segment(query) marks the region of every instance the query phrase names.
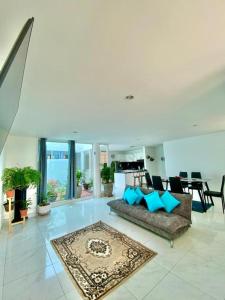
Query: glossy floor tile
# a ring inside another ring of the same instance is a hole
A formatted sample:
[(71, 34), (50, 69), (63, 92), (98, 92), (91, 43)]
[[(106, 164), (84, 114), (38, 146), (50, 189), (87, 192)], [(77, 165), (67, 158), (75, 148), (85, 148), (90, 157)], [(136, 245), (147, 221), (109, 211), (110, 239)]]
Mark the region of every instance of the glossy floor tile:
[(50, 242), (54, 238), (58, 237), (101, 220), (155, 251), (159, 254), (134, 273), (131, 277), (104, 298), (111, 300), (129, 300), (154, 299), (158, 300), (179, 299), (183, 300), (196, 299), (225, 299), (225, 258), (224, 254), (225, 244), (225, 219), (219, 204), (209, 210), (206, 214), (196, 213), (192, 215), (193, 222), (192, 226), (188, 232), (175, 241), (174, 249), (170, 248), (168, 241), (136, 225), (121, 218), (115, 214), (109, 214), (107, 203), (108, 199), (100, 199), (84, 200), (53, 208), (49, 216), (29, 218), (25, 226), (16, 226), (12, 234), (8, 234), (6, 225), (0, 233), (0, 299), (7, 300), (15, 299), (32, 300), (77, 300), (82, 299), (79, 292), (66, 271)]

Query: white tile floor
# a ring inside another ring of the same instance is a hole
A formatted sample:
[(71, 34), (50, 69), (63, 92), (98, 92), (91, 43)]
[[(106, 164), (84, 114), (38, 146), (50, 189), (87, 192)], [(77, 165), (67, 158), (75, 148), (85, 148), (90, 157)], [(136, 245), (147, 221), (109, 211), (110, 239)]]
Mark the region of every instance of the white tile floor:
[(205, 214), (193, 213), (193, 224), (190, 230), (180, 238), (175, 241), (175, 247), (171, 249), (168, 242), (152, 233), (113, 214), (109, 216), (109, 209), (107, 205), (107, 199), (93, 199), (53, 208), (50, 216), (30, 218), (24, 226), (16, 226), (12, 234), (8, 234), (5, 227), (0, 233), (0, 299), (7, 300), (21, 299), (26, 300), (76, 300), (81, 299), (71, 280), (68, 276), (53, 249), (49, 241), (54, 238), (101, 220), (105, 222), (157, 252), (157, 256), (138, 271), (129, 279), (107, 296), (107, 300), (120, 300), (155, 299), (159, 300), (168, 299), (190, 300), (197, 299), (225, 299), (225, 218), (219, 203)]

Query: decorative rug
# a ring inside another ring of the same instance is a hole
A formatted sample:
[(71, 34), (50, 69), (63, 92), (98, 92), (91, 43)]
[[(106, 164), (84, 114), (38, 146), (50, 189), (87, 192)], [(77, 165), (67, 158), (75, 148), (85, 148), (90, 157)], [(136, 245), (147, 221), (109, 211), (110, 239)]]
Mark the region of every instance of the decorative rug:
[(123, 280), (127, 278), (136, 270), (145, 263), (154, 257), (156, 253), (113, 228), (100, 221), (99, 222), (51, 241), (62, 260), (67, 270), (80, 290), (80, 292), (84, 299), (95, 300), (99, 299), (104, 296), (114, 288), (120, 284)]
[[(198, 212), (200, 213), (204, 213), (204, 211), (202, 207), (202, 205), (200, 201), (192, 200), (192, 211)], [(207, 210), (212, 206), (214, 206), (210, 203), (206, 203), (206, 210)]]

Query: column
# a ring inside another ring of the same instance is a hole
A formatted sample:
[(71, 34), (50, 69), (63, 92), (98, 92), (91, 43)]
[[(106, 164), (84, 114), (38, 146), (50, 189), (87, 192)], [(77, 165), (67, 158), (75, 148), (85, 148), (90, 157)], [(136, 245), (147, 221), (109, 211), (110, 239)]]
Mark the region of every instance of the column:
[(98, 144), (93, 144), (93, 179), (93, 187), (94, 197), (100, 197), (101, 193), (101, 186), (100, 169), (100, 145)]

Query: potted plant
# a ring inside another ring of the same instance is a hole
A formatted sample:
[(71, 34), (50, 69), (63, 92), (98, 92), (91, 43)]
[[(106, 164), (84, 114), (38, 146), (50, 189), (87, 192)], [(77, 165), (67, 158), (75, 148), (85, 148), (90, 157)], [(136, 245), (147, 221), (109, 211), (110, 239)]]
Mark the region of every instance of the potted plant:
[(104, 196), (107, 197), (111, 197), (112, 195), (113, 188), (113, 184), (111, 178), (110, 171), (111, 173), (111, 168), (107, 166), (107, 165), (105, 162), (101, 171), (101, 177), (104, 188)]
[(82, 191), (81, 180), (83, 175), (81, 171), (82, 170), (76, 170), (76, 182), (77, 186), (76, 193), (76, 198), (80, 198), (81, 196)]
[(29, 208), (31, 204), (31, 200), (28, 200), (24, 199), (26, 200), (21, 200), (20, 203), (20, 214), (21, 218), (27, 217), (28, 208)]
[(48, 181), (47, 186), (47, 199), (51, 202), (52, 202), (56, 201), (58, 192), (58, 182), (55, 180), (52, 179)]
[[(3, 174), (2, 179), (3, 187), (3, 191), (6, 195), (6, 198), (13, 198), (15, 194), (15, 168), (5, 168)], [(9, 204), (7, 199), (7, 203), (4, 204), (5, 210), (8, 211), (9, 209)]]
[(4, 169), (2, 180), (3, 182), (3, 189), (4, 191), (11, 190), (15, 190), (14, 214), (14, 218), (13, 222), (16, 222), (21, 220), (20, 211), (21, 206), (25, 206), (22, 202), (26, 201), (26, 194), (27, 188), (31, 187), (35, 187), (39, 184), (40, 180), (40, 174), (37, 170), (30, 168), (32, 167), (28, 167), (20, 168), (16, 167), (14, 168), (8, 168)]
[(38, 205), (38, 214), (42, 216), (47, 215), (50, 213), (51, 207), (50, 203), (47, 198), (48, 197), (42, 196)]

